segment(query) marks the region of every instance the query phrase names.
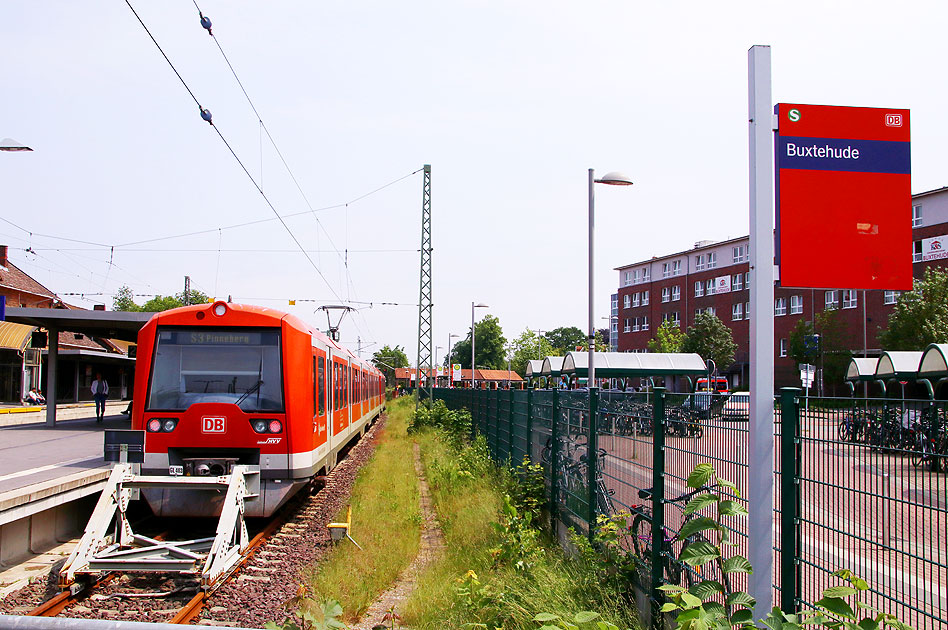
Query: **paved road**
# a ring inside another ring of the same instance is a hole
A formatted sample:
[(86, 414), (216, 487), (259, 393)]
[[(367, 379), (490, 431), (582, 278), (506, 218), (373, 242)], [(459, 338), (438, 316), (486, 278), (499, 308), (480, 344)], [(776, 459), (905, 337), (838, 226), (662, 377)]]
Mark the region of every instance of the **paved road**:
[(102, 424), (97, 424), (93, 418), (58, 422), (57, 428), (49, 429), (42, 425), (28, 425), (0, 428), (0, 493), (6, 492), (88, 469), (109, 467), (103, 460), (103, 429), (130, 429), (130, 422), (127, 416), (120, 414), (106, 417)]

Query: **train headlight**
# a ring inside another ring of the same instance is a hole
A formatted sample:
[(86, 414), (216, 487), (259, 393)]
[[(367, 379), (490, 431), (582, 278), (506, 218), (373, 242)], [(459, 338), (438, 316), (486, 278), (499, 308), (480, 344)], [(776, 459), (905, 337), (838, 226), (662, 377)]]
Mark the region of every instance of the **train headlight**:
[(257, 433), (263, 433), (267, 432), (268, 424), (266, 420), (262, 419), (252, 420), (252, 426), (253, 430)]
[(227, 305), (223, 302), (216, 302), (213, 307), (213, 311), (214, 315), (220, 317), (224, 315), (227, 310)]
[(148, 422), (147, 427), (148, 432), (160, 432), (162, 424), (160, 420), (155, 417)]
[(177, 424), (177, 420), (168, 418), (164, 420), (162, 426), (163, 431), (170, 432), (174, 430)]
[(269, 431), (272, 433), (280, 433), (282, 430), (282, 424), (277, 420), (272, 420), (269, 424)]

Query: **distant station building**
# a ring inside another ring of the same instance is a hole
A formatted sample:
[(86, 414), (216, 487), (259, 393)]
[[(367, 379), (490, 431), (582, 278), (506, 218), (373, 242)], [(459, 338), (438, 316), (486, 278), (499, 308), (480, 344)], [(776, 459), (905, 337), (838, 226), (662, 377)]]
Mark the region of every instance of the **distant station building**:
[[(749, 236), (719, 242), (698, 241), (692, 249), (643, 260), (619, 267), (619, 289), (613, 301), (616, 310), (617, 350), (621, 352), (647, 352), (647, 344), (663, 321), (671, 321), (684, 330), (693, 324), (696, 316), (703, 311), (712, 312), (730, 329), (738, 346), (734, 365), (717, 367), (728, 377), (731, 387), (748, 387), (750, 297), (749, 290)], [(790, 333), (800, 320), (813, 321), (816, 314), (828, 310), (837, 310), (843, 327), (848, 333), (853, 353), (860, 356), (864, 350), (872, 357), (881, 354), (877, 337), (878, 330), (885, 327), (900, 294), (895, 290), (813, 289), (778, 288), (775, 288), (775, 387), (800, 386), (798, 367), (788, 355)], [(904, 254), (912, 256), (914, 277), (921, 278), (928, 267), (948, 267), (948, 187), (912, 195), (912, 217), (913, 250)]]
[[(493, 389), (522, 388), (525, 383), (524, 379), (516, 372), (512, 370), (499, 370), (477, 369), (474, 376), (476, 385), (480, 388)], [(436, 375), (438, 387), (446, 387), (471, 388), (471, 370), (466, 369), (461, 371), (462, 379), (449, 384), (450, 374), (443, 372)], [(420, 371), (415, 368), (396, 368), (395, 373), (396, 384), (402, 387), (415, 387), (417, 383), (417, 378)], [(433, 376), (437, 373), (433, 370), (429, 373)]]
[[(58, 384), (56, 400), (60, 402), (78, 402), (92, 399), (90, 388), (97, 372), (101, 372), (110, 385), (110, 399), (129, 398), (135, 359), (128, 357), (131, 344), (68, 332), (59, 332)], [(32, 387), (44, 390), (46, 365), (45, 356), (48, 339), (48, 333), (39, 327), (0, 320), (0, 403), (21, 404)], [(8, 259), (8, 246), (0, 245), (0, 296), (5, 296), (6, 307), (82, 310), (65, 303), (51, 291), (19, 268)]]

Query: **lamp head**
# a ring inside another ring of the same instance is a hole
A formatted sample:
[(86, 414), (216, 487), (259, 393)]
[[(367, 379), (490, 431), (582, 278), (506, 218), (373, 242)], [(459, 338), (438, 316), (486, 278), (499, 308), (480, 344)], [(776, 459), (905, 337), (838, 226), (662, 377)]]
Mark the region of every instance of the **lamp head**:
[(608, 173), (601, 178), (595, 180), (597, 183), (626, 186), (633, 185), (631, 178), (623, 174), (624, 173), (614, 171)]
[(486, 308), (490, 307), (486, 304), (482, 303), (478, 303), (473, 305), (473, 308)]
[(4, 138), (0, 143), (0, 151), (14, 152), (21, 151), (33, 151), (33, 149), (10, 138)]

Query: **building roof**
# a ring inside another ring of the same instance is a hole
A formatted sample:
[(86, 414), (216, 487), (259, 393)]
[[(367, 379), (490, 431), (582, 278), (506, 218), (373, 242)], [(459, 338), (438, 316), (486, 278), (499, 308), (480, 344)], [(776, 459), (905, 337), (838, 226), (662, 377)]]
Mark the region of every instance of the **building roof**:
[[(516, 371), (479, 369), (475, 372), (475, 380), (479, 381), (498, 382), (514, 381), (517, 382), (524, 380)], [(413, 374), (417, 375), (419, 371), (415, 368), (395, 368), (395, 380), (409, 380)], [(462, 380), (466, 381), (470, 381), (471, 377), (471, 369), (461, 369)], [(435, 370), (429, 371), (429, 377), (435, 377)], [(439, 376), (443, 378), (449, 376), (446, 371)]]
[(654, 257), (614, 268), (614, 270), (621, 271), (627, 269), (644, 265), (663, 260), (677, 258), (696, 251), (711, 249), (723, 245), (748, 240), (750, 236), (742, 236), (718, 241), (700, 241), (698, 246), (670, 254)]
[(42, 297), (48, 298), (53, 301), (58, 301), (57, 297), (54, 293), (17, 267), (8, 259), (5, 266), (0, 266), (0, 290), (5, 289), (10, 289)]
[(75, 310), (60, 308), (42, 308), (8, 307), (6, 311), (6, 320), (10, 321), (50, 329), (68, 330), (66, 338), (60, 337), (64, 344), (76, 347), (101, 348), (101, 346), (90, 340), (80, 340), (75, 338), (74, 333), (103, 338), (115, 338), (136, 341), (138, 331), (155, 313), (108, 311)]

